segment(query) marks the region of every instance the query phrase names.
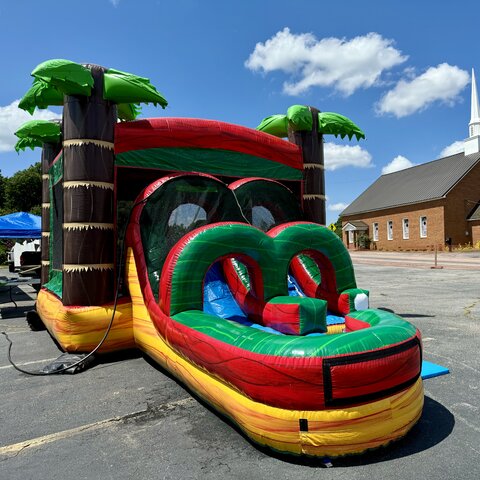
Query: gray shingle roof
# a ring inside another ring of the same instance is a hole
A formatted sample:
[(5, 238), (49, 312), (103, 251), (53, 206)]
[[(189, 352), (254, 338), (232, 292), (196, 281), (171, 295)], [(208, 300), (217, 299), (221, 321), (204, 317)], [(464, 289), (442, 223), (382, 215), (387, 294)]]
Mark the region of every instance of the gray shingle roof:
[(480, 204), (473, 209), (473, 210), (468, 217), (467, 220), (480, 220)]
[(379, 178), (348, 206), (340, 215), (344, 216), (373, 211), (443, 198), (465, 175), (473, 167), (480, 161), (480, 153), (465, 156), (463, 152), (400, 171), (383, 175)]

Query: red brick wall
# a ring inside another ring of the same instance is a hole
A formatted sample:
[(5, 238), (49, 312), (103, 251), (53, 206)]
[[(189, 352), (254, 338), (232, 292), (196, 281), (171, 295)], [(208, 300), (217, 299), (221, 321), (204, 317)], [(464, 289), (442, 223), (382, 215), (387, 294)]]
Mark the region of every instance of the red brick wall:
[(480, 200), (480, 164), (478, 164), (455, 186), (447, 196), (447, 202), (445, 208), (445, 233), (446, 237), (451, 237), (454, 245), (460, 244), (475, 243), (473, 240), (472, 223), (466, 220), (468, 215)]
[(472, 234), (472, 244), (474, 245), (478, 242), (480, 242), (480, 220), (475, 220), (477, 221), (468, 222), (471, 224)]
[[(419, 204), (401, 207), (387, 209), (380, 211), (342, 217), (342, 227), (350, 220), (360, 220), (367, 224), (369, 228), (367, 234), (372, 241), (370, 248), (380, 250), (402, 250), (406, 251), (411, 250), (434, 250), (436, 243), (439, 249), (443, 249), (445, 237), (444, 226), (444, 207), (445, 200), (426, 202)], [(420, 238), (420, 217), (427, 216), (427, 238)], [(409, 239), (403, 239), (403, 218), (409, 219)], [(387, 221), (393, 220), (393, 240), (387, 240)], [(373, 242), (373, 223), (379, 223), (379, 236), (378, 241)], [(348, 247), (347, 235), (343, 231), (343, 238), (344, 242)]]

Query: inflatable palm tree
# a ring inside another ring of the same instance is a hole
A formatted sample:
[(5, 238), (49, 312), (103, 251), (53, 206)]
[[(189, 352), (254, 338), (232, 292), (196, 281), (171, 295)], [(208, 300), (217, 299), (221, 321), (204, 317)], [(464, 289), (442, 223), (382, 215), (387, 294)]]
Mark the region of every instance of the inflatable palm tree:
[(112, 301), (114, 296), (114, 254), (115, 250), (114, 227), (114, 134), (117, 119), (134, 120), (139, 112), (138, 103), (151, 103), (165, 107), (168, 103), (148, 79), (116, 70), (90, 64), (83, 65), (66, 60), (49, 60), (37, 66), (32, 73), (35, 81), (18, 106), (32, 113), (37, 108), (46, 108), (53, 105), (63, 105), (62, 136), (62, 147), (61, 172), (58, 176), (62, 178), (58, 202), (63, 208), (63, 229), (54, 233), (55, 244), (50, 242), (49, 262), (55, 260), (56, 265), (50, 265), (50, 282), (56, 268), (61, 284), (63, 305), (100, 305)]
[(303, 205), (306, 219), (321, 224), (326, 224), (325, 197), (324, 157), (323, 146), (323, 134), (332, 134), (343, 138), (347, 135), (350, 141), (354, 135), (359, 140), (366, 137), (362, 130), (353, 122), (345, 116), (331, 112), (321, 112), (313, 107), (294, 105), (289, 108), (286, 115), (275, 115), (265, 118), (256, 129), (280, 137), (288, 137), (290, 141), (302, 147), (304, 166), (304, 180)]
[(19, 138), (14, 148), (18, 152), (27, 148), (42, 147), (41, 163), (42, 173), (42, 227), (41, 250), (41, 259), (42, 263), (41, 272), (41, 281), (42, 285), (49, 281), (50, 223), (50, 189), (48, 172), (51, 164), (61, 151), (61, 128), (60, 121), (34, 120), (22, 125), (14, 134)]

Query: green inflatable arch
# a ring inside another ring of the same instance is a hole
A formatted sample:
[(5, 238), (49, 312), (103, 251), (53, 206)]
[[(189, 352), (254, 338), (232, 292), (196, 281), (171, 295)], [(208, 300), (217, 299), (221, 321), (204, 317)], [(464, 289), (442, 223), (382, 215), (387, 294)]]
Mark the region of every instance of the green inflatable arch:
[(290, 262), (294, 256), (304, 251), (319, 251), (330, 260), (336, 273), (337, 290), (341, 291), (356, 287), (352, 263), (349, 256), (338, 237), (326, 228), (315, 224), (303, 223), (294, 223), (280, 230), (274, 229), (270, 236), (255, 228), (246, 224), (229, 223), (208, 226), (192, 232), (183, 238), (171, 253), (164, 264), (161, 277), (160, 294), (162, 307), (167, 314), (172, 315), (188, 310), (203, 310), (203, 282), (210, 265), (223, 258), (234, 257), (246, 264), (250, 272), (250, 278), (253, 282), (252, 287), (257, 297), (267, 301), (276, 296), (288, 296), (287, 277)]

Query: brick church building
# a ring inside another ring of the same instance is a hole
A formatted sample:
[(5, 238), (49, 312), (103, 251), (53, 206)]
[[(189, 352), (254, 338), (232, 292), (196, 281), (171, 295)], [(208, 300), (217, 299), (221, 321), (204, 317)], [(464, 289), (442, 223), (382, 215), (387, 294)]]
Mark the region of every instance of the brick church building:
[(381, 250), (432, 250), (436, 247), (442, 250), (447, 244), (455, 245), (480, 242), (480, 111), (474, 74), (472, 73), (472, 113), (469, 125), (469, 137), (465, 141), (463, 152), (389, 174), (382, 175), (341, 213), (343, 241), (350, 248), (355, 248), (360, 244), (365, 244), (371, 248)]

